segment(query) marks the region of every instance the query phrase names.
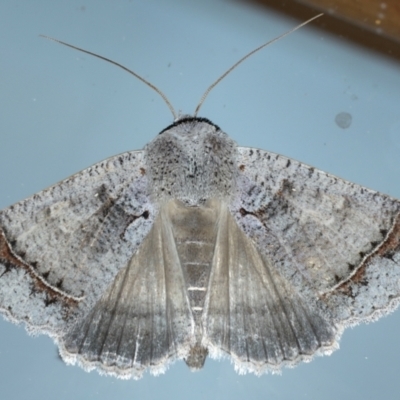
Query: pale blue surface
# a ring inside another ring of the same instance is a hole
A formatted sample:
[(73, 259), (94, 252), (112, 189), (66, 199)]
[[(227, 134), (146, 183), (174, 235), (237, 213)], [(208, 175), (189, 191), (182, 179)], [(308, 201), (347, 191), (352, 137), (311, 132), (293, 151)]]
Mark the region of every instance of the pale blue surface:
[[(0, 189), (0, 208), (5, 207), (97, 161), (120, 152), (140, 148), (173, 120), (168, 109), (158, 96), (141, 83), (113, 66), (40, 38), (38, 34), (46, 34), (109, 57), (137, 71), (165, 92), (175, 107), (185, 113), (192, 113), (200, 97), (209, 84), (248, 51), (301, 22), (232, 1), (213, 0), (193, 1), (42, 1), (0, 1)], [(400, 198), (400, 67), (310, 26), (261, 51), (237, 69), (211, 93), (200, 113), (217, 124), (240, 144), (279, 152), (367, 186)], [(400, 311), (376, 323), (346, 331), (341, 342), (341, 350), (334, 354), (283, 372), (282, 376), (237, 376), (228, 361), (218, 362), (208, 360), (202, 372), (192, 374), (181, 361), (158, 379), (148, 375), (140, 381), (122, 381), (85, 372), (77, 367), (67, 367), (57, 357), (57, 352), (49, 337), (30, 338), (24, 330), (0, 320), (0, 397), (6, 399), (165, 399), (339, 399), (397, 399), (400, 392)], [(352, 125), (344, 130), (335, 125), (335, 117), (340, 111), (352, 114)]]

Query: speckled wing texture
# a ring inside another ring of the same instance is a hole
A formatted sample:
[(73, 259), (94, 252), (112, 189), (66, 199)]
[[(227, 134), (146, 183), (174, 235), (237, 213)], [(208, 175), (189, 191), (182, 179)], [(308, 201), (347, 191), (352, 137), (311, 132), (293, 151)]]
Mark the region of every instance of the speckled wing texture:
[(29, 332), (50, 334), (59, 346), (61, 356), (66, 362), (122, 378), (140, 378), (146, 369), (157, 376), (173, 361), (182, 358), (193, 371), (202, 368), (207, 357), (230, 357), (238, 373), (279, 372), (283, 366), (293, 366), (302, 361), (309, 361), (316, 355), (330, 354), (335, 348), (345, 327), (374, 320), (391, 311), (398, 305), (400, 292), (400, 201), (333, 176), (301, 163), (270, 152), (240, 147), (214, 124), (203, 118), (183, 117), (164, 130), (141, 151), (128, 152), (108, 159), (0, 212), (0, 312), (15, 323), (24, 322)]
[[(314, 354), (328, 354), (337, 347), (337, 343), (344, 328), (363, 322), (372, 321), (398, 307), (400, 291), (400, 201), (341, 179), (286, 157), (257, 149), (238, 148), (238, 194), (230, 206), (234, 219), (227, 213), (224, 220), (225, 228), (220, 232), (221, 238), (217, 245), (210, 285), (205, 320), (211, 354), (219, 355), (221, 350), (232, 355), (237, 370), (243, 372), (251, 371), (257, 373), (287, 365), (292, 366), (302, 360), (309, 361)], [(235, 220), (241, 229), (235, 228)]]
[(47, 189), (0, 212), (0, 311), (14, 322), (25, 322), (29, 331), (33, 333), (48, 333), (57, 340), (78, 320), (90, 310), (104, 293), (119, 271), (125, 268), (132, 255), (143, 241), (154, 221), (155, 211), (148, 196), (143, 166), (143, 151), (137, 151), (116, 156), (93, 166)]

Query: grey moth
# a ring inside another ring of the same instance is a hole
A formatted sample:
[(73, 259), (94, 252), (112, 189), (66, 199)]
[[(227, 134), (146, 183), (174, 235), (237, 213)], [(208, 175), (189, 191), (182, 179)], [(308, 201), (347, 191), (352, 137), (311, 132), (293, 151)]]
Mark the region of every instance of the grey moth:
[(329, 174), (289, 158), (263, 150), (239, 146), (215, 124), (198, 116), (180, 116), (142, 150), (127, 152), (104, 160), (29, 198), (0, 211), (0, 312), (12, 322), (24, 322), (29, 333), (46, 333), (55, 339), (64, 361), (123, 378), (140, 378), (145, 370), (158, 375), (173, 361), (183, 359), (192, 370), (201, 369), (207, 356), (214, 358), (230, 357), (237, 372), (274, 372), (336, 349), (341, 334), (346, 327), (376, 319), (394, 309), (399, 303), (400, 251), (400, 201)]

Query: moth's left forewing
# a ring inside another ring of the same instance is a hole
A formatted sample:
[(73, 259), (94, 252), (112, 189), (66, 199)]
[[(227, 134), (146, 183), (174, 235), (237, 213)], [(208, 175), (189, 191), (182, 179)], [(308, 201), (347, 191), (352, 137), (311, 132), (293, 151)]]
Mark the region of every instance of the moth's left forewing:
[(373, 318), (397, 306), (400, 293), (400, 262), (399, 249), (400, 225), (399, 221), (400, 201), (385, 195), (346, 181), (304, 164), (277, 154), (250, 148), (238, 148), (238, 164), (239, 174), (237, 195), (230, 207), (240, 227), (285, 279), (289, 282), (299, 295), (311, 302), (316, 302), (324, 314), (341, 328), (346, 325)]
[(45, 331), (57, 337), (84, 312), (91, 308), (110, 283), (120, 269), (126, 265), (149, 230), (154, 218), (155, 211), (147, 192), (146, 177), (142, 151), (121, 154), (94, 165), (51, 187), (5, 209), (0, 212), (0, 311), (15, 322), (25, 322), (30, 330), (36, 332)]

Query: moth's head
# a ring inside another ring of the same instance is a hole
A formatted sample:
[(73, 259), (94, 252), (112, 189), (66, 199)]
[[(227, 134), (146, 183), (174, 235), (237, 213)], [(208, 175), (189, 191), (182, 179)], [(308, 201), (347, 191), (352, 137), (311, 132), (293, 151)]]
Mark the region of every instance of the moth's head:
[(232, 196), (237, 170), (236, 162), (237, 156), (237, 144), (217, 126), (208, 120), (203, 118), (189, 117), (185, 116), (166, 128), (151, 142), (144, 148), (147, 171), (150, 181), (150, 189), (154, 198), (159, 199), (171, 198), (178, 199), (190, 205), (197, 205), (212, 197), (224, 198)]

